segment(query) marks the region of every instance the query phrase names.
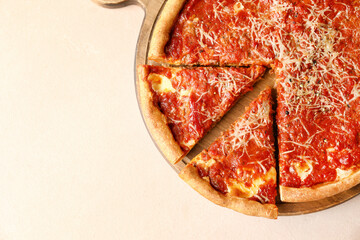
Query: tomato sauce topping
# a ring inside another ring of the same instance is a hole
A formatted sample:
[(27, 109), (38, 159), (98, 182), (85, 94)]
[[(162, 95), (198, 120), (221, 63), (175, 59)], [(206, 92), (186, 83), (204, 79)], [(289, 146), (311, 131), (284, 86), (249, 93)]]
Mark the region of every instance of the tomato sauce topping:
[(268, 65), (275, 56), (270, 46), (265, 46), (261, 40), (261, 37), (277, 30), (275, 28), (263, 29), (261, 30), (255, 27), (249, 29), (249, 26), (253, 26), (251, 20), (258, 16), (258, 12), (268, 13), (269, 4), (264, 1), (247, 1), (227, 0), (223, 1), (203, 0), (190, 0), (185, 5), (177, 21), (174, 26), (170, 39), (165, 49), (166, 56), (169, 61), (174, 63), (191, 64), (218, 64), (223, 65), (227, 64), (246, 65), (254, 63)]

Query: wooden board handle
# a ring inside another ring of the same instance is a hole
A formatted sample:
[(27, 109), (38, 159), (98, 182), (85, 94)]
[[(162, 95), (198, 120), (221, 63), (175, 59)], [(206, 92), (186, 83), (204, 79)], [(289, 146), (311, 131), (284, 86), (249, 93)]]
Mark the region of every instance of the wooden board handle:
[(133, 4), (137, 4), (137, 1), (135, 0), (91, 0), (98, 4), (107, 7), (120, 7)]

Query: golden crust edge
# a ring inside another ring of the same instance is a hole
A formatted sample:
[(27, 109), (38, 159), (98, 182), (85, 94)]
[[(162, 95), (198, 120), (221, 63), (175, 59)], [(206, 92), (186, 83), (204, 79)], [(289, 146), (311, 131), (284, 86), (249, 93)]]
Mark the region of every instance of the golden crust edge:
[(176, 20), (186, 1), (187, 0), (168, 0), (165, 5), (154, 28), (149, 48), (148, 57), (151, 61), (152, 60), (159, 62), (164, 62), (165, 56), (165, 47), (170, 38), (170, 34), (173, 26)]
[(139, 65), (137, 69), (139, 80), (139, 99), (140, 105), (147, 128), (158, 147), (165, 157), (173, 164), (177, 163), (186, 153), (181, 149), (179, 144), (175, 140), (171, 131), (167, 124), (167, 120), (165, 115), (153, 104), (153, 95), (150, 89), (149, 85), (146, 81), (147, 70), (144, 65)]
[(360, 170), (357, 171), (351, 174), (351, 175), (336, 182), (325, 184), (318, 184), (313, 187), (309, 188), (296, 188), (283, 186), (279, 185), (280, 197), (281, 201), (286, 202), (304, 202), (320, 200), (324, 198), (329, 197), (347, 190), (355, 186), (360, 183)]
[(271, 219), (277, 219), (278, 213), (278, 209), (275, 204), (262, 204), (258, 202), (249, 199), (227, 196), (220, 193), (211, 187), (210, 183), (200, 177), (196, 168), (192, 165), (188, 164), (180, 173), (179, 175), (183, 180), (204, 197), (216, 204), (225, 207), (229, 208), (236, 211), (247, 215), (254, 216), (263, 217)]

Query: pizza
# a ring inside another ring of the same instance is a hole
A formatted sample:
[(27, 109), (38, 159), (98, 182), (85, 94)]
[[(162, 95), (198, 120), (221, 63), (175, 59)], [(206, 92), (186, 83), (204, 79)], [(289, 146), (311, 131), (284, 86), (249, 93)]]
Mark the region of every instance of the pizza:
[[(168, 0), (155, 26), (150, 44), (148, 58), (163, 65), (181, 66), (188, 69), (200, 65), (204, 68), (218, 69), (231, 67), (244, 68), (259, 66), (272, 69), (275, 74), (277, 98), (275, 138), (278, 140), (275, 148), (278, 155), (279, 183), (279, 194), (282, 202), (301, 202), (319, 200), (342, 192), (360, 183), (360, 60), (358, 56), (360, 52), (360, 0), (325, 1), (321, 0), (191, 0)], [(215, 187), (214, 191), (227, 197), (229, 194)], [(221, 205), (231, 204), (226, 200), (223, 204), (216, 201)], [(201, 179), (205, 181), (208, 176), (202, 175)]]
[(276, 167), (274, 153), (273, 123), (272, 112), (271, 89), (269, 88), (261, 93), (249, 106), (241, 117), (232, 124), (230, 128), (223, 132), (221, 136), (210, 145), (208, 149), (204, 150), (191, 161), (182, 171), (180, 175), (186, 182), (201, 194), (215, 203), (220, 205), (225, 206), (245, 214), (265, 217), (270, 218), (277, 218), (277, 208), (275, 204), (275, 198), (277, 193), (276, 176)]
[(181, 159), (214, 125), (235, 103), (242, 95), (251, 90), (253, 85), (264, 73), (266, 68), (259, 66), (253, 66), (249, 68), (216, 68), (206, 67), (184, 68), (176, 68), (146, 65), (138, 66), (140, 81), (140, 101), (148, 128), (161, 150), (170, 162), (175, 163)]

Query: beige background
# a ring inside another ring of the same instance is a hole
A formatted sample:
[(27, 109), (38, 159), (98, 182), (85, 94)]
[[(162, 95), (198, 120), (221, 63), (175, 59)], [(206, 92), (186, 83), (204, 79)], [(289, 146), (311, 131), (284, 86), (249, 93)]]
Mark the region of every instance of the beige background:
[(43, 0), (21, 1), (0, 1), (0, 191), (0, 239), (46, 240), (51, 239), (94, 239), (98, 240), (119, 239), (223, 239), (227, 238), (236, 239), (290, 239), (360, 239), (360, 196), (338, 206), (321, 212), (302, 216), (282, 217), (275, 221), (246, 216), (217, 206), (204, 199), (182, 182), (157, 151), (146, 131), (139, 112), (134, 90), (134, 56), (137, 38), (144, 13), (141, 8), (134, 6), (118, 9), (104, 9), (89, 1), (70, 0), (54, 1)]

